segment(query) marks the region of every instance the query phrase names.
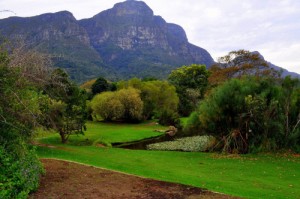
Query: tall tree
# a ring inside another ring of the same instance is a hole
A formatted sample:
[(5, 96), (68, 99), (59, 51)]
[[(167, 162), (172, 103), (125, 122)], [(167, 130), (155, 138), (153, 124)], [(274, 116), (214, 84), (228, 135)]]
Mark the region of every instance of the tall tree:
[(193, 64), (189, 66), (183, 66), (175, 70), (170, 74), (169, 79), (170, 83), (174, 85), (178, 94), (179, 98), (179, 113), (184, 116), (188, 116), (192, 111), (194, 111), (199, 100), (202, 99), (206, 90), (208, 83), (209, 72), (207, 70), (205, 65), (199, 65)]
[(153, 116), (159, 118), (164, 111), (172, 112), (173, 113), (177, 113), (178, 105), (178, 98), (175, 87), (166, 81), (154, 80), (143, 81), (137, 78), (133, 78), (127, 81), (120, 81), (117, 85), (118, 89), (129, 88), (134, 88), (140, 90), (141, 94), (140, 93), (144, 106), (143, 115), (145, 119), (149, 119)]
[(93, 95), (100, 94), (98, 93), (104, 92), (109, 90), (109, 85), (108, 81), (104, 78), (103, 77), (99, 77), (93, 84), (91, 88)]
[[(81, 90), (78, 86), (71, 82), (68, 76), (65, 72), (60, 69), (57, 69), (53, 71), (52, 75), (56, 80), (55, 84), (49, 84), (45, 92), (51, 97), (48, 102), (49, 104), (45, 110), (45, 114), (48, 115), (46, 122), (50, 128), (57, 130), (60, 134), (62, 143), (66, 143), (70, 135), (75, 134), (82, 134), (85, 129), (85, 124), (87, 115), (86, 112), (86, 99), (87, 97), (85, 91)], [(56, 86), (58, 83), (59, 87)]]
[(208, 79), (211, 85), (215, 86), (232, 78), (240, 78), (246, 75), (249, 75), (258, 77), (267, 77), (265, 76), (274, 77), (278, 77), (279, 73), (273, 69), (269, 67), (269, 65), (264, 59), (258, 52), (252, 52), (245, 50), (239, 50), (237, 51), (232, 51), (228, 53), (228, 54), (224, 56), (219, 58), (217, 63), (211, 66), (212, 67), (208, 70), (212, 73)]

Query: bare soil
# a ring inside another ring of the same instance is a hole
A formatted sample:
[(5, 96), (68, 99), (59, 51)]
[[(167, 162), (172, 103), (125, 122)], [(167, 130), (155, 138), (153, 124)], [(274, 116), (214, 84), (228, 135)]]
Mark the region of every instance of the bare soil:
[(31, 194), (29, 198), (32, 199), (108, 199), (186, 199), (209, 199), (214, 198), (227, 199), (236, 198), (229, 196), (212, 192), (198, 188), (184, 185), (153, 180), (111, 171), (69, 162), (50, 159), (43, 159), (42, 161), (46, 170), (46, 174), (41, 178), (40, 187), (36, 192)]

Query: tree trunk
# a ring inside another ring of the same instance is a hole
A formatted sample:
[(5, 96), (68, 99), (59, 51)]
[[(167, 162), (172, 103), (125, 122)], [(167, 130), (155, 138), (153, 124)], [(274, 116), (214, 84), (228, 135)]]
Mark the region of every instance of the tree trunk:
[(64, 145), (67, 141), (67, 137), (65, 133), (61, 131), (60, 130), (60, 134), (59, 132), (61, 139), (61, 141)]

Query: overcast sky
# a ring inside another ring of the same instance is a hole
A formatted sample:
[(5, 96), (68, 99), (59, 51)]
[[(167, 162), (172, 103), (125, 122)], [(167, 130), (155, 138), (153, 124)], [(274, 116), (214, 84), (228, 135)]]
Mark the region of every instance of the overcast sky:
[[(259, 51), (266, 59), (274, 64), (300, 74), (300, 0), (144, 0), (153, 10), (155, 15), (160, 15), (168, 22), (178, 24), (184, 28), (190, 42), (208, 50), (215, 60), (233, 50), (244, 49), (252, 51)], [(16, 16), (27, 17), (49, 12), (55, 12), (65, 10), (72, 12), (76, 19), (89, 18), (102, 11), (111, 8), (115, 3), (123, 1), (121, 0), (23, 0), (0, 0), (0, 10), (9, 10), (13, 12), (0, 12), (0, 18), (5, 18), (11, 16)]]

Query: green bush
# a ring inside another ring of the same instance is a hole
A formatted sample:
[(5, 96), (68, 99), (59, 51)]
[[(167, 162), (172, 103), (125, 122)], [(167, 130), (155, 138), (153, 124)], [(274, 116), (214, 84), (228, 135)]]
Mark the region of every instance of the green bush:
[(259, 151), (275, 151), (281, 149), (291, 149), (296, 150), (299, 144), (300, 132), (299, 123), (300, 125), (300, 84), (299, 80), (288, 77), (283, 80), (247, 77), (243, 79), (233, 79), (213, 89), (205, 99), (199, 103), (198, 108), (189, 118), (185, 127), (184, 132), (188, 134), (197, 135), (211, 135), (219, 139), (223, 148), (223, 151), (233, 153), (245, 153)]
[(194, 152), (207, 151), (213, 146), (215, 142), (215, 138), (211, 136), (195, 136), (191, 137), (188, 137), (177, 139), (174, 141), (170, 141), (157, 143), (148, 145), (147, 148), (149, 150), (154, 150), (173, 151), (185, 151)]
[(32, 191), (36, 190), (38, 188), (40, 175), (43, 171), (42, 166), (37, 157), (34, 149), (28, 150), (23, 156), (19, 157), (11, 153), (7, 152), (2, 145), (0, 148), (0, 198), (27, 198), (28, 194)]
[(123, 120), (129, 122), (137, 122), (142, 121), (143, 103), (140, 97), (140, 91), (136, 89), (132, 88), (123, 89), (113, 92), (103, 92), (97, 95), (92, 99), (91, 103), (91, 107), (93, 111), (93, 115), (97, 117), (98, 115), (102, 118), (107, 121), (112, 121)]
[(176, 127), (179, 128), (181, 127), (180, 123), (180, 119), (178, 113), (171, 110), (166, 110), (162, 111), (162, 112), (160, 116), (159, 115), (158, 123), (162, 125), (171, 125)]

